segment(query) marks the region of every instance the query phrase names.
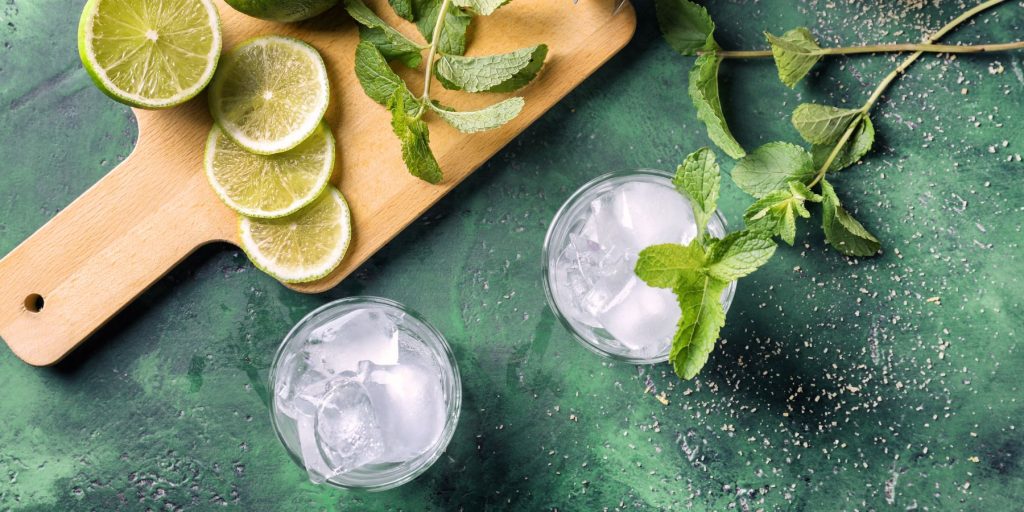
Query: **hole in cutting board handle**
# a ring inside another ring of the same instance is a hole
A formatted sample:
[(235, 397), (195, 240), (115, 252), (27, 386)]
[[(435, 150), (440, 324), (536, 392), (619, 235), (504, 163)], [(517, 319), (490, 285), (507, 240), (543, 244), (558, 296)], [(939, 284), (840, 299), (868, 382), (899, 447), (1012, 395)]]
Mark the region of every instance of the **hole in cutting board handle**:
[(27, 296), (24, 303), (26, 310), (32, 313), (38, 313), (42, 311), (45, 305), (45, 300), (40, 294), (34, 293)]

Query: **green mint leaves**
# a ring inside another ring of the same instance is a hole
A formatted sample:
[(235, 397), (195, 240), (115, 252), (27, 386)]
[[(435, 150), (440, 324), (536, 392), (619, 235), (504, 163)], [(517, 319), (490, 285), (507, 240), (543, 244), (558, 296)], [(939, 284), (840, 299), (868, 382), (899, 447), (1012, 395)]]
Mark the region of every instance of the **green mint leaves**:
[(457, 6), (471, 10), (474, 14), (481, 15), (490, 15), (499, 8), (509, 2), (511, 0), (453, 0), (453, 3)]
[[(367, 96), (389, 109), (392, 115), (392, 130), (400, 142), (403, 159), (411, 174), (432, 184), (440, 183), (444, 177), (429, 144), (429, 128), (423, 117), (429, 111), (463, 133), (475, 133), (500, 127), (517, 117), (524, 108), (525, 100), (519, 97), (508, 98), (480, 110), (461, 112), (439, 104), (430, 98), (430, 84), (435, 74), (445, 88), (470, 92), (512, 92), (534, 81), (542, 67), (549, 48), (542, 44), (499, 55), (479, 57), (463, 57), (466, 47), (468, 28), (474, 15), (489, 15), (509, 0), (454, 0), (450, 3), (439, 0), (389, 0), (389, 4), (398, 16), (415, 24), (429, 42), (425, 45), (414, 42), (385, 22), (361, 0), (344, 0), (345, 9), (360, 26), (360, 42), (355, 51), (355, 73)], [(391, 67), (390, 61), (396, 61), (410, 68), (424, 67), (424, 91), (421, 97), (414, 95), (403, 80)], [(423, 62), (423, 50), (438, 57), (432, 62)], [(434, 26), (441, 28), (435, 38)]]
[(392, 128), (401, 143), (401, 148), (404, 161), (411, 174), (431, 184), (438, 184), (443, 178), (441, 169), (429, 146), (429, 129), (423, 120), (411, 116), (407, 111), (404, 102), (405, 96), (397, 90), (387, 106), (392, 113)]
[[(777, 248), (770, 238), (757, 230), (742, 230), (717, 240), (699, 234), (688, 245), (672, 244), (655, 245), (644, 249), (638, 257), (635, 272), (639, 278), (652, 287), (672, 289), (677, 296), (682, 314), (677, 333), (674, 337), (669, 357), (675, 371), (681, 378), (692, 379), (706, 363), (725, 320), (725, 312), (721, 302), (721, 295), (730, 282), (750, 274), (769, 261)], [(679, 167), (673, 180), (675, 187), (691, 201), (701, 234), (715, 209), (720, 187), (720, 170), (710, 149), (704, 148), (687, 156)]]
[(762, 198), (774, 191), (785, 188), (790, 181), (809, 182), (814, 176), (816, 170), (813, 165), (811, 154), (799, 146), (783, 142), (770, 142), (758, 148), (739, 161), (732, 171), (732, 179), (742, 190), (757, 198)]
[(841, 253), (851, 256), (874, 256), (881, 248), (880, 242), (843, 208), (833, 188), (828, 182), (823, 180), (822, 184), (823, 206), (823, 227), (828, 243)]
[(388, 25), (360, 0), (344, 0), (345, 10), (360, 24), (360, 36), (361, 40), (373, 42), (382, 55), (388, 60), (398, 59), (405, 65), (409, 67), (418, 67), (422, 61), (421, 51), (425, 48), (410, 40), (397, 30)]
[(792, 89), (808, 73), (822, 56), (820, 48), (807, 28), (803, 27), (798, 27), (787, 32), (781, 36), (775, 36), (769, 33), (765, 34), (771, 48), (780, 80)]
[(746, 276), (755, 271), (770, 260), (776, 249), (776, 244), (756, 231), (744, 230), (728, 234), (725, 238), (713, 241), (709, 247), (709, 254), (707, 258), (707, 271), (710, 276), (721, 281), (733, 281)]
[(688, 93), (697, 111), (698, 118), (705, 124), (708, 135), (712, 142), (732, 158), (742, 158), (746, 152), (730, 131), (722, 109), (719, 94), (718, 76), (721, 60), (717, 54), (719, 47), (713, 36), (715, 25), (704, 7), (688, 0), (656, 0), (657, 18), (663, 34), (669, 45), (684, 56), (699, 55), (689, 73)]
[[(856, 164), (873, 148), (876, 130), (868, 114), (891, 83), (925, 52), (937, 52), (937, 40), (996, 2), (989, 2), (965, 11), (919, 45), (888, 45), (822, 49), (808, 29), (800, 26), (781, 35), (765, 34), (771, 50), (731, 51), (721, 49), (714, 38), (715, 24), (705, 8), (690, 0), (655, 0), (659, 25), (668, 44), (682, 55), (697, 56), (689, 74), (688, 93), (712, 142), (737, 161), (730, 175), (737, 186), (756, 199), (743, 215), (747, 228), (716, 241), (702, 231), (715, 207), (720, 186), (718, 166), (708, 148), (691, 154), (679, 167), (674, 183), (678, 191), (690, 197), (701, 231), (690, 245), (659, 245), (646, 248), (638, 258), (635, 273), (650, 286), (673, 289), (679, 300), (683, 316), (669, 356), (677, 375), (689, 379), (696, 375), (706, 362), (726, 317), (718, 299), (728, 282), (743, 277), (767, 262), (777, 249), (772, 239), (777, 236), (792, 246), (796, 240), (797, 220), (812, 217), (808, 203), (819, 203), (826, 242), (845, 256), (866, 257), (877, 255), (882, 248), (879, 240), (844, 208), (828, 176)], [(718, 80), (721, 62), (727, 58), (773, 57), (781, 82), (794, 89), (823, 56), (881, 51), (902, 51), (915, 50), (881, 81), (860, 108), (845, 108), (816, 104), (800, 104), (792, 114), (792, 123), (810, 149), (783, 142), (769, 142), (748, 154), (735, 139), (723, 115)], [(977, 48), (982, 51), (1006, 45), (982, 45)]]
[(542, 44), (536, 46), (524, 48), (503, 54), (478, 57), (469, 57), (444, 55), (436, 61), (434, 71), (439, 81), (446, 89), (470, 92), (508, 92), (516, 90), (532, 81), (540, 70), (548, 52), (548, 47)]
[(414, 21), (415, 17), (411, 0), (387, 0), (397, 15), (408, 21)]
[(697, 58), (689, 73), (688, 93), (697, 111), (697, 117), (705, 124), (708, 136), (720, 149), (733, 158), (742, 158), (746, 153), (730, 131), (722, 109), (719, 90), (718, 76), (721, 59), (713, 53), (707, 53)]
[(355, 73), (367, 96), (379, 104), (387, 106), (397, 91), (403, 91), (403, 103), (406, 107), (418, 108), (417, 100), (409, 90), (404, 82), (390, 67), (382, 54), (372, 41), (364, 41), (357, 45), (355, 59)]
[(705, 8), (687, 0), (655, 0), (656, 12), (659, 25), (665, 38), (672, 48), (684, 56), (696, 55), (700, 50), (712, 50), (718, 48), (712, 36), (716, 26)]
[(682, 314), (678, 330), (670, 350), (669, 360), (678, 376), (688, 380), (694, 378), (706, 363), (725, 321), (725, 311), (719, 299), (729, 283), (714, 278), (706, 274), (692, 273), (684, 276), (673, 290), (677, 296)]
[(478, 111), (460, 112), (445, 109), (432, 103), (430, 107), (444, 120), (453, 127), (464, 133), (474, 133), (498, 128), (518, 116), (525, 104), (524, 100), (519, 97), (513, 97)]
[(822, 202), (822, 197), (812, 191), (800, 181), (789, 181), (785, 189), (776, 190), (769, 193), (751, 205), (744, 215), (744, 220), (750, 229), (759, 231), (770, 237), (778, 235), (791, 246), (794, 244), (796, 232), (796, 217), (809, 218), (810, 214), (805, 205), (806, 201), (817, 202)]
[(821, 145), (834, 144), (843, 134), (852, 121), (862, 114), (860, 109), (849, 109), (817, 104), (809, 104), (805, 103), (798, 106), (792, 114), (792, 124), (806, 141), (812, 144)]
[(686, 273), (700, 272), (705, 267), (705, 250), (697, 240), (686, 246), (676, 244), (665, 244), (652, 246), (645, 249), (639, 255), (635, 270), (636, 274), (650, 286), (660, 288), (674, 288)]
[[(839, 171), (856, 163), (867, 154), (873, 145), (875, 132), (872, 122), (866, 114), (862, 114), (859, 123), (850, 139), (844, 145), (836, 157), (829, 166), (828, 172)], [(830, 144), (816, 144), (811, 148), (814, 166), (820, 169), (825, 163), (834, 148), (835, 143)]]
[(720, 189), (720, 170), (713, 152), (708, 148), (702, 148), (688, 156), (678, 168), (673, 183), (677, 190), (690, 199), (693, 209), (699, 237), (705, 232), (708, 223), (716, 210)]
[(456, 55), (463, 55), (466, 50), (468, 28), (472, 19), (472, 15), (458, 8), (449, 8), (443, 14), (440, 9), (445, 3), (441, 0), (412, 0), (415, 23), (423, 37), (428, 41), (433, 40), (433, 33), (439, 17), (444, 16), (441, 25), (441, 32), (439, 36), (437, 50), (443, 54)]

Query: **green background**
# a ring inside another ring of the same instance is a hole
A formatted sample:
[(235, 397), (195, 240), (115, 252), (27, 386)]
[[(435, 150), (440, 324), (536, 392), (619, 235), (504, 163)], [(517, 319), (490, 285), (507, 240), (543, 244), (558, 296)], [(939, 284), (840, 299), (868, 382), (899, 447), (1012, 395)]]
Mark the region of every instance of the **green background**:
[[(647, 167), (670, 169), (687, 153), (708, 143), (684, 92), (689, 59), (674, 54), (658, 35), (651, 4), (640, 2), (638, 33), (629, 47), (335, 290), (317, 297), (294, 294), (251, 267), (240, 252), (223, 245), (199, 250), (59, 366), (33, 369), (0, 348), (0, 508), (26, 510), (201, 510), (226, 505), (247, 510), (643, 510), (1021, 510), (1024, 491), (1021, 319), (1024, 120), (1024, 53), (923, 59), (890, 90), (873, 115), (880, 137), (869, 159), (832, 180), (848, 207), (884, 242), (884, 256), (865, 260), (846, 259), (825, 246), (816, 221), (801, 224), (795, 248), (784, 247), (767, 267), (741, 282), (717, 351), (698, 380), (679, 383), (667, 365), (641, 367), (604, 361), (575, 343), (546, 307), (539, 275), (542, 239), (549, 219), (575, 187), (606, 171)], [(312, 486), (276, 440), (268, 418), (266, 376), (274, 350), (291, 325), (320, 304), (356, 294), (387, 296), (419, 311), (449, 337), (462, 371), (465, 397), (461, 422), (447, 452), (430, 471), (400, 489), (376, 495)], [(136, 132), (132, 114), (94, 89), (77, 60), (74, 36), (81, 0), (8, 0), (0, 6), (0, 254), (13, 248), (130, 153)], [(825, 45), (916, 40), (958, 14), (955, 3), (761, 0), (713, 3), (719, 40), (725, 48), (763, 48), (761, 33), (809, 25)], [(747, 149), (771, 140), (799, 141), (787, 115), (802, 100), (858, 105), (895, 62), (892, 56), (830, 58), (793, 92), (777, 82), (771, 61), (728, 61), (722, 73), (727, 115)], [(1009, 41), (1024, 33), (1024, 7), (1010, 1), (947, 39), (956, 42)], [(721, 208), (734, 226), (750, 200), (725, 179)], [(667, 393), (667, 407), (645, 388)]]

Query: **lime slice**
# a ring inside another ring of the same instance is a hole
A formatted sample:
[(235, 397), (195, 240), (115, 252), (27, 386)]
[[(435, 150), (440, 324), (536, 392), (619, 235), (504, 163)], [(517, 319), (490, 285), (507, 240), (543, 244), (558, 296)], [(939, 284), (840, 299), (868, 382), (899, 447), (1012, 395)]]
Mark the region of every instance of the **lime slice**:
[(78, 38), (79, 54), (86, 70), (96, 84), (104, 93), (118, 101), (132, 106), (149, 109), (168, 108), (183, 103), (197, 95), (209, 82), (214, 74), (221, 51), (221, 27), (217, 9), (211, 0), (90, 0), (85, 7), (80, 21)]
[(265, 36), (249, 40), (227, 53), (211, 85), (209, 103), (212, 116), (230, 138), (251, 152), (261, 154), (275, 154), (294, 148), (313, 133), (326, 112), (329, 96), (328, 76), (322, 58), (314, 48), (297, 39), (277, 36)]
[(335, 143), (333, 135), (325, 122), (321, 122), (315, 133), (292, 150), (272, 155), (261, 155), (250, 153), (223, 135), (223, 131), (215, 125), (208, 136), (204, 163), (207, 175), (214, 189), (227, 206), (246, 216), (264, 218), (276, 218), (289, 215), (309, 204), (323, 192), (333, 171), (335, 156)]
[(241, 216), (240, 223), (241, 246), (255, 266), (282, 282), (289, 283), (298, 283), (314, 281), (326, 276), (342, 262), (349, 245), (352, 234), (349, 208), (340, 192), (330, 185), (325, 192), (309, 206), (290, 216), (276, 219), (257, 219)]

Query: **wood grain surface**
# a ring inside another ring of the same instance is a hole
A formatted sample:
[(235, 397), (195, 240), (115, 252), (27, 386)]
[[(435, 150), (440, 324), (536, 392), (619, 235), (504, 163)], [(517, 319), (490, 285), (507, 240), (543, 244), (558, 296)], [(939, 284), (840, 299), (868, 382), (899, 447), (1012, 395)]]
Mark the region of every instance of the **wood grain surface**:
[[(185, 105), (166, 111), (135, 110), (139, 131), (138, 144), (130, 157), (0, 261), (0, 335), (18, 357), (32, 365), (54, 364), (198, 247), (221, 240), (237, 245), (237, 216), (220, 202), (208, 184), (202, 168), (203, 146), (212, 123), (207, 110), (205, 93)], [(358, 32), (340, 6), (315, 19), (297, 24), (279, 24), (246, 17), (217, 0), (223, 23), (225, 52), (250, 37), (268, 34), (292, 35), (307, 41), (323, 54), (331, 80), (332, 96), (327, 117), (338, 141), (338, 156), (333, 181), (347, 198), (352, 210), (354, 240), (342, 266), (321, 281), (291, 287), (300, 292), (315, 293), (332, 288), (619, 51), (631, 38), (637, 21), (631, 5), (613, 15), (613, 2), (586, 0), (576, 5), (568, 0), (516, 0), (490, 17), (478, 17), (471, 27), (468, 55), (486, 55), (540, 43), (550, 45), (547, 63), (536, 81), (518, 93), (527, 99), (522, 115), (498, 130), (467, 136), (436, 120), (430, 120), (432, 146), (446, 177), (440, 185), (429, 185), (409, 175), (401, 159), (399, 143), (390, 132), (390, 114), (364, 94), (352, 71)], [(436, 98), (463, 111), (497, 102), (509, 95), (452, 93), (435, 84)], [(413, 26), (395, 17), (384, 0), (374, 0), (369, 5), (413, 39), (422, 40)], [(400, 70), (415, 92), (422, 87), (422, 74), (416, 70)]]

